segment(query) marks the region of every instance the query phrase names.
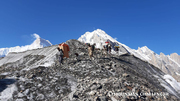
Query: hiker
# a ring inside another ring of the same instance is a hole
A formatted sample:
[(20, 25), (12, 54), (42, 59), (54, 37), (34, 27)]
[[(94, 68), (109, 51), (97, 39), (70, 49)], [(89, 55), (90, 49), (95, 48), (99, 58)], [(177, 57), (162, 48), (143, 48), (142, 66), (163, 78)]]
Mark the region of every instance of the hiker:
[(117, 44), (115, 47), (114, 45), (116, 53), (118, 54), (119, 48), (119, 46)]
[[(68, 45), (64, 43), (58, 45), (59, 49), (62, 49), (63, 53), (63, 58), (69, 58), (69, 52), (70, 50)], [(67, 61), (67, 60), (66, 59), (66, 61)]]
[(93, 57), (92, 48), (90, 44), (88, 44), (88, 53), (90, 58), (92, 58)]
[(111, 54), (111, 50), (112, 48), (110, 43), (108, 46), (109, 54)]
[(103, 47), (105, 47), (105, 51), (106, 55), (108, 54), (109, 50), (109, 41), (105, 42), (107, 44)]
[(105, 45), (105, 52), (107, 56), (108, 53), (108, 45), (109, 44)]
[(60, 44), (59, 43), (58, 47), (63, 50), (64, 54), (63, 59), (64, 57), (69, 58), (69, 53), (68, 53), (70, 50), (68, 45), (64, 43)]
[(92, 48), (92, 54), (94, 54), (95, 46), (96, 44), (95, 43), (91, 46)]
[(105, 56), (108, 54), (108, 50), (107, 45), (103, 45), (103, 51), (102, 51)]
[(105, 46), (104, 44), (103, 47), (102, 51), (103, 55), (106, 55)]
[(58, 47), (57, 50), (58, 48), (59, 54), (58, 52), (59, 60), (60, 66), (63, 62), (63, 57), (64, 55), (63, 50)]

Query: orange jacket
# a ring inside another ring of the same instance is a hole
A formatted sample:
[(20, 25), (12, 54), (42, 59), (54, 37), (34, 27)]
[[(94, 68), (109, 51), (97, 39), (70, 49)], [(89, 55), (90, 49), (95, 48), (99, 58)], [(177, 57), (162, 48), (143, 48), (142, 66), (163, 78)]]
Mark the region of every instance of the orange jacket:
[(64, 43), (60, 44), (59, 43), (58, 47), (63, 50), (64, 56), (62, 57), (66, 57), (69, 58), (69, 53), (68, 53), (70, 50), (68, 45)]

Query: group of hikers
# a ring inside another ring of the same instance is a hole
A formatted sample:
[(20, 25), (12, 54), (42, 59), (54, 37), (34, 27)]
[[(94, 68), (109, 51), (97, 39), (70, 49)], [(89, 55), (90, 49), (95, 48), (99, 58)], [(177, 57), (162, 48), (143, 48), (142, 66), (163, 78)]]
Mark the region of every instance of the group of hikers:
[[(63, 62), (62, 63), (63, 59), (64, 58), (69, 58), (69, 52), (70, 50), (68, 45), (64, 43), (60, 43), (62, 44), (59, 44), (57, 49), (58, 49), (59, 52), (58, 53), (60, 66)], [(108, 55), (106, 54), (111, 54), (112, 47), (111, 43), (107, 41), (105, 45), (103, 45), (103, 52), (106, 57)], [(96, 48), (95, 49), (96, 44), (95, 43), (91, 45), (90, 43), (86, 43), (86, 44), (88, 47), (88, 54), (90, 58), (95, 57), (93, 55)], [(116, 46), (114, 46), (115, 51), (117, 54), (119, 50), (119, 46), (117, 44)], [(75, 53), (76, 56), (78, 56), (78, 53)]]

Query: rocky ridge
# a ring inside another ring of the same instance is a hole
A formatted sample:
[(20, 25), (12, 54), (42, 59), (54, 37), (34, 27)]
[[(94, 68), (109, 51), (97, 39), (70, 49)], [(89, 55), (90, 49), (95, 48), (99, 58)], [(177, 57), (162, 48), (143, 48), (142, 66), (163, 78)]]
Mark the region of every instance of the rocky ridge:
[[(160, 76), (165, 74), (161, 70), (146, 62), (132, 55), (127, 54), (121, 55), (116, 55), (110, 54), (106, 56), (103, 54), (102, 50), (97, 49), (94, 54), (94, 58), (90, 59), (87, 52), (87, 46), (83, 43), (76, 40), (70, 40), (66, 42), (70, 47), (70, 58), (64, 60), (62, 65), (60, 67), (58, 61), (58, 56), (54, 61), (56, 62), (51, 66), (46, 67), (44, 66), (39, 66), (35, 68), (28, 70), (24, 70), (26, 65), (22, 65), (28, 61), (30, 67), (34, 63), (46, 57), (43, 55), (28, 55), (22, 60), (18, 66), (13, 67), (14, 62), (1, 65), (0, 68), (1, 78), (0, 82), (3, 86), (0, 91), (3, 92), (7, 86), (12, 85), (16, 86), (12, 96), (8, 98), (11, 101), (68, 101), (129, 101), (133, 100), (142, 101), (178, 101), (180, 95), (177, 93), (174, 95), (168, 92), (160, 83), (160, 82), (156, 76), (158, 76), (160, 80), (162, 77)], [(75, 53), (78, 53), (80, 56), (76, 57)], [(1, 101), (6, 98), (0, 97)], [(33, 58), (30, 62), (27, 60)], [(149, 92), (149, 95), (145, 94)]]

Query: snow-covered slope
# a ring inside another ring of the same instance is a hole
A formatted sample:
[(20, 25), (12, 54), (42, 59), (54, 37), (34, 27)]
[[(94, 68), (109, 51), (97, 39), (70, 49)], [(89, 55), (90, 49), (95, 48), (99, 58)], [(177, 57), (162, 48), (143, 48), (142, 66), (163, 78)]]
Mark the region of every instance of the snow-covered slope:
[[(25, 69), (34, 68), (40, 66), (49, 66), (53, 64), (54, 63), (55, 53), (56, 55), (58, 51), (57, 49), (57, 45), (54, 45), (54, 46), (42, 48), (30, 50), (22, 52), (17, 52), (19, 53), (13, 52), (9, 53), (6, 57), (0, 60), (0, 66), (4, 64), (13, 63), (13, 67), (21, 67), (18, 65), (23, 63), (22, 62), (27, 60), (28, 61), (22, 64), (27, 68)], [(26, 59), (26, 56), (33, 56), (32, 58), (28, 59)], [(44, 58), (42, 59), (41, 59), (38, 61), (36, 60), (40, 58)], [(18, 62), (16, 63), (13, 62)], [(31, 63), (32, 62), (34, 63)]]
[(128, 53), (132, 54), (137, 57), (154, 65), (158, 67), (164, 72), (173, 76), (176, 80), (180, 81), (179, 78), (180, 75), (177, 74), (180, 74), (180, 57), (179, 55), (175, 53), (169, 56), (170, 55), (165, 55), (162, 53), (159, 55), (154, 52), (151, 50), (146, 46), (137, 49), (137, 50), (129, 48), (129, 47), (124, 44), (121, 43), (114, 39), (110, 36), (104, 31), (100, 29), (98, 29), (91, 32), (87, 32), (78, 39), (80, 41), (85, 43), (89, 43), (91, 44), (96, 43), (96, 47), (98, 48), (102, 48), (106, 41), (109, 41), (113, 46), (115, 45), (119, 45), (120, 47), (120, 52), (124, 53), (128, 52)]
[(7, 48), (0, 48), (0, 57), (4, 57), (5, 56), (10, 52), (22, 52), (27, 50), (38, 49), (36, 48), (41, 48), (53, 45), (47, 40), (40, 38), (39, 35), (35, 34), (36, 36), (36, 40), (30, 45), (23, 46), (19, 46)]

